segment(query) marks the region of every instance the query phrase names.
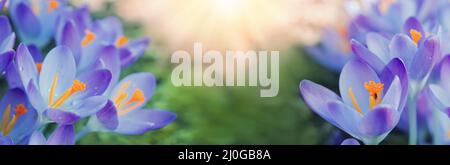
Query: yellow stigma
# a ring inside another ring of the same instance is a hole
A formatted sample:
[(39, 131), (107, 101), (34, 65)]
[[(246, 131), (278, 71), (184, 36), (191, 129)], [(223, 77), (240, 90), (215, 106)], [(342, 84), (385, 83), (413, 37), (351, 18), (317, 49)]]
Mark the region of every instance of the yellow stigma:
[(56, 74), (53, 81), (50, 90), (49, 103), (50, 107), (55, 109), (60, 107), (64, 102), (70, 98), (70, 96), (74, 94), (75, 93), (83, 91), (86, 89), (86, 84), (78, 80), (74, 80), (71, 87), (68, 89), (54, 102), (53, 101), (54, 90), (56, 86), (57, 76)]
[(94, 40), (96, 36), (95, 33), (92, 32), (88, 30), (86, 30), (85, 33), (85, 35), (82, 41), (81, 40), (81, 44), (83, 47), (88, 45)]
[(56, 0), (49, 0), (48, 5), (47, 13), (48, 12), (49, 13), (53, 11), (54, 10), (59, 7), (59, 2)]
[(417, 45), (422, 37), (422, 34), (418, 31), (414, 29), (412, 29), (409, 31), (411, 39), (413, 40), (416, 45)]
[(138, 88), (134, 90), (134, 91), (130, 98), (127, 101), (128, 96), (129, 96), (127, 92), (126, 92), (131, 82), (127, 82), (127, 83), (122, 84), (117, 94), (114, 98), (114, 102), (119, 115), (121, 116), (126, 114), (134, 110), (138, 107), (144, 104), (146, 98), (142, 90)]
[(364, 87), (365, 87), (369, 94), (369, 108), (372, 109), (377, 105), (381, 103), (382, 89), (383, 91), (384, 85), (385, 84), (379, 83), (375, 83), (374, 81), (364, 82)]
[(11, 115), (11, 104), (8, 104), (8, 105), (2, 116), (0, 126), (0, 133), (4, 134), (3, 135), (3, 136), (7, 136), (10, 132), (16, 123), (17, 120), (26, 113), (28, 112), (28, 109), (26, 108), (24, 104), (17, 104), (14, 110), (15, 114), (12, 115), (12, 117), (10, 117)]
[(124, 36), (119, 37), (116, 41), (115, 44), (117, 47), (122, 47), (128, 43), (128, 38)]
[(358, 112), (361, 114), (362, 112), (357, 102), (353, 92), (351, 87), (350, 89), (349, 87), (348, 93), (349, 91), (349, 95), (351, 99), (352, 103), (354, 107), (357, 111)]
[(42, 63), (36, 63), (36, 68), (39, 74), (41, 71), (42, 67)]
[(381, 0), (381, 2), (380, 2), (378, 7), (379, 11), (383, 14), (387, 12), (389, 10), (390, 6), (396, 2), (396, 0)]

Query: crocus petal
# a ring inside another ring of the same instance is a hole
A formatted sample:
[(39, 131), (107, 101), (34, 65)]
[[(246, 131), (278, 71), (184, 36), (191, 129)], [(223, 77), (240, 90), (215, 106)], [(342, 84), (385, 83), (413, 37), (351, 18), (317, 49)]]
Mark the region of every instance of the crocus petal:
[(53, 121), (61, 125), (71, 125), (77, 122), (80, 118), (80, 116), (74, 113), (57, 109), (49, 109), (44, 112), (47, 117)]
[(15, 18), (17, 18), (13, 20), (16, 22), (17, 26), (21, 28), (20, 32), (24, 33), (24, 35), (32, 37), (36, 37), (40, 35), (41, 27), (37, 17), (36, 17), (31, 9), (25, 3), (21, 3), (19, 4), (18, 4), (15, 10), (13, 9), (12, 13)]
[(27, 87), (30, 80), (37, 80), (38, 74), (37, 68), (32, 56), (29, 51), (26, 45), (22, 44), (20, 44), (17, 49), (17, 54), (16, 52), (15, 60), (16, 60), (20, 78), (22, 81), (24, 87)]
[(417, 47), (413, 41), (407, 36), (403, 34), (396, 34), (392, 39), (389, 45), (389, 46), (391, 57), (398, 57), (402, 59), (405, 63), (406, 66), (411, 66), (412, 61), (417, 51)]
[(15, 43), (15, 38), (16, 40), (15, 33), (13, 33), (11, 34), (4, 39), (3, 42), (0, 42), (0, 53), (3, 53), (1, 52), (12, 50)]
[(124, 68), (128, 65), (133, 61), (134, 61), (134, 58), (132, 52), (128, 49), (119, 49), (119, 56), (121, 64), (121, 67)]
[(124, 91), (127, 93), (131, 96), (135, 91), (135, 90), (140, 89), (143, 93), (145, 98), (143, 104), (140, 106), (135, 109), (140, 109), (147, 101), (151, 100), (155, 87), (156, 83), (156, 79), (153, 75), (149, 73), (141, 72), (142, 73), (137, 73), (131, 74), (127, 76), (122, 80), (120, 82), (113, 90), (112, 93), (112, 97), (115, 97), (119, 91), (120, 91), (121, 87), (126, 86), (125, 83), (130, 83), (128, 88)]
[(8, 136), (1, 136), (0, 134), (0, 145), (14, 145), (14, 143), (12, 139)]
[(102, 49), (100, 53), (99, 60), (98, 60), (96, 65), (95, 66), (96, 69), (106, 69), (110, 71), (111, 75), (111, 80), (105, 92), (105, 95), (109, 95), (111, 91), (114, 86), (113, 84), (117, 84), (118, 81), (120, 77), (121, 67), (121, 65), (117, 49), (113, 46), (107, 46)]
[(30, 137), (29, 141), (29, 145), (45, 145), (46, 143), (46, 139), (42, 133), (38, 131), (35, 131)]
[(446, 89), (446, 91), (450, 91), (450, 76), (447, 75), (450, 73), (450, 56), (445, 56), (444, 59), (442, 59), (440, 67), (440, 83), (442, 87)]
[(302, 96), (308, 106), (316, 113), (323, 118), (329, 122), (333, 123), (331, 124), (336, 124), (332, 118), (328, 111), (327, 103), (341, 100), (341, 98), (332, 91), (320, 85), (315, 83), (308, 80), (303, 80), (300, 84), (299, 88)]
[(400, 103), (401, 102), (402, 86), (401, 86), (399, 78), (396, 76), (392, 82), (386, 93), (383, 98), (382, 103), (382, 104), (391, 105), (394, 110), (398, 110), (401, 112), (402, 109), (399, 109)]
[(440, 45), (438, 40), (435, 36), (430, 38), (426, 39), (423, 44), (419, 49), (416, 55), (413, 60), (411, 65), (409, 69), (409, 73), (410, 78), (417, 80), (422, 80), (431, 70), (434, 65), (435, 61), (439, 58), (440, 54)]
[(108, 100), (107, 104), (99, 111), (96, 114), (97, 118), (104, 127), (110, 130), (113, 130), (117, 128), (118, 124), (118, 116), (116, 108), (113, 102), (109, 100)]
[(93, 96), (88, 98), (87, 98), (74, 105), (74, 108), (70, 108), (70, 110), (73, 114), (74, 113), (83, 118), (84, 117), (90, 116), (96, 113), (100, 110), (105, 106), (107, 102), (107, 98), (103, 96)]
[(73, 125), (61, 125), (52, 133), (48, 139), (47, 144), (50, 145), (74, 145), (75, 143), (75, 130)]
[[(0, 42), (6, 39), (12, 32), (11, 26), (7, 17), (2, 15), (1, 17), (0, 15), (0, 27), (2, 27), (2, 30), (0, 32)], [(0, 7), (0, 12), (1, 10), (1, 5)], [(1, 1), (0, 4), (2, 3)]]
[(24, 88), (22, 81), (20, 77), (20, 75), (18, 71), (17, 63), (14, 61), (12, 61), (7, 67), (5, 70), (6, 73), (5, 74), (9, 89), (10, 88)]
[(47, 105), (39, 90), (34, 82), (34, 80), (30, 80), (27, 86), (26, 91), (28, 97), (31, 104), (39, 113), (40, 114), (44, 112), (44, 111), (47, 107)]
[(75, 100), (83, 99), (92, 96), (102, 95), (104, 91), (105, 91), (109, 84), (111, 79), (111, 75), (110, 71), (103, 69), (101, 70), (97, 70), (85, 73), (77, 78), (80, 81), (86, 84), (86, 89), (82, 92), (74, 94), (72, 97)]
[(438, 109), (445, 109), (446, 107), (450, 107), (450, 96), (447, 90), (446, 90), (440, 86), (434, 84), (430, 84), (428, 87), (429, 92), (428, 92), (431, 99)]
[(99, 34), (99, 37), (103, 38), (108, 41), (115, 42), (115, 39), (120, 36), (123, 35), (123, 31), (121, 22), (118, 18), (113, 16), (110, 16), (95, 22), (96, 30), (97, 28), (99, 32), (96, 34)]
[(48, 102), (50, 94), (49, 89), (51, 89), (52, 83), (56, 76), (58, 76), (56, 83), (56, 87), (54, 89), (54, 96), (60, 96), (66, 90), (70, 88), (75, 77), (76, 71), (75, 61), (71, 51), (68, 47), (64, 46), (57, 46), (50, 51), (44, 60), (41, 71), (39, 81), (39, 88), (41, 91), (42, 95)]
[(328, 103), (328, 111), (331, 116), (332, 120), (336, 123), (335, 125), (352, 136), (358, 138), (360, 138), (358, 128), (357, 130), (357, 125), (358, 121), (362, 119), (362, 114), (353, 108), (348, 106), (343, 103), (339, 101), (335, 101), (337, 102), (332, 102)]
[(358, 125), (360, 132), (365, 135), (371, 137), (375, 137), (389, 132), (395, 127), (398, 122), (399, 118), (399, 112), (393, 109), (388, 105), (385, 105), (381, 104), (372, 110), (365, 114), (365, 115)]
[(131, 42), (127, 44), (127, 48), (131, 53), (131, 58), (121, 58), (121, 64), (122, 68), (126, 67), (130, 65), (136, 61), (140, 56), (142, 56), (150, 43), (150, 40), (147, 38), (143, 38), (139, 39), (133, 40)]
[(352, 138), (347, 138), (349, 139), (345, 139), (341, 144), (342, 145), (360, 145), (360, 144), (357, 140)]
[(404, 64), (401, 59), (397, 58), (394, 58), (383, 70), (380, 76), (380, 79), (383, 84), (385, 89), (389, 89), (395, 77), (398, 77), (400, 81), (401, 89), (401, 98), (398, 110), (402, 110), (405, 106), (406, 102), (408, 93), (408, 77), (406, 69)]
[(118, 128), (114, 131), (116, 132), (129, 135), (133, 135), (142, 134), (148, 131), (155, 130), (162, 128), (173, 121), (176, 117), (176, 114), (172, 112), (159, 110), (147, 110), (141, 109), (143, 110), (137, 110), (130, 112), (123, 116), (119, 116), (119, 123)]
[(389, 44), (389, 40), (382, 36), (377, 33), (375, 33), (371, 32), (373, 33), (368, 33), (366, 37), (366, 43), (369, 50), (380, 58), (384, 63), (388, 63), (391, 59), (392, 58), (390, 55), (388, 46)]
[(377, 56), (371, 52), (363, 45), (357, 41), (356, 40), (352, 40), (351, 43), (351, 47), (353, 52), (359, 60), (363, 61), (370, 65), (377, 73), (380, 73), (386, 64)]
[(411, 18), (408, 18), (404, 25), (403, 29), (404, 33), (409, 35), (410, 34), (410, 30), (414, 29), (415, 30), (421, 33), (423, 37), (424, 36), (426, 36), (423, 34), (426, 34), (425, 31), (424, 31), (422, 26), (418, 20), (414, 17), (409, 17)]
[(0, 54), (0, 72), (3, 72), (8, 66), (12, 61), (12, 60), (14, 57), (15, 52), (13, 51), (10, 51)]
[(79, 30), (76, 27), (72, 21), (66, 21), (60, 30), (60, 31), (58, 34), (56, 39), (57, 45), (64, 45), (70, 48), (73, 53), (75, 60), (78, 61), (80, 57), (79, 58), (80, 53), (81, 45), (80, 47), (81, 39), (79, 32), (78, 34)]
[(344, 67), (341, 73), (339, 81), (339, 89), (343, 100), (345, 104), (349, 105), (353, 105), (352, 97), (350, 95), (350, 90), (351, 88), (355, 100), (358, 105), (363, 113), (369, 109), (369, 94), (365, 88), (364, 85), (366, 82), (373, 81), (377, 83), (380, 81), (375, 71), (366, 64), (357, 60), (352, 60), (347, 63)]

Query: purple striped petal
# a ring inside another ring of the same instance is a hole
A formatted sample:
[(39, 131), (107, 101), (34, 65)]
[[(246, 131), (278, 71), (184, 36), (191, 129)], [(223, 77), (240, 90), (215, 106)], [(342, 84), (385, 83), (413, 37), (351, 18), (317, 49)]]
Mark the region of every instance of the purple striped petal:
[(368, 48), (371, 52), (379, 57), (384, 63), (387, 63), (393, 58), (390, 56), (388, 44), (389, 46), (389, 40), (377, 33), (376, 33), (370, 32), (372, 33), (368, 33), (366, 37), (366, 43)]
[(77, 114), (70, 112), (57, 109), (49, 109), (44, 112), (47, 117), (53, 121), (61, 125), (71, 125), (77, 122), (80, 118)]
[(432, 69), (437, 59), (440, 58), (440, 46), (439, 41), (436, 37), (433, 37), (426, 39), (423, 44), (419, 49), (413, 60), (411, 65), (409, 69), (409, 73), (410, 78), (417, 80), (420, 80), (424, 78)]
[(98, 112), (96, 113), (97, 119), (101, 122), (104, 127), (110, 130), (113, 130), (117, 128), (118, 126), (118, 117), (116, 108), (113, 102), (108, 100), (107, 104)]
[(13, 12), (14, 12), (13, 15), (17, 18), (13, 20), (15, 20), (17, 25), (20, 29), (20, 31), (24, 33), (26, 36), (35, 37), (39, 36), (42, 28), (39, 22), (37, 17), (34, 14), (31, 8), (29, 7), (24, 3), (21, 3), (17, 5), (17, 6)]
[(379, 136), (389, 132), (395, 127), (398, 122), (399, 118), (399, 112), (391, 108), (387, 105), (380, 105), (375, 108), (367, 113), (365, 115), (361, 121), (358, 125), (359, 129), (361, 132), (363, 134), (370, 137)]
[(411, 66), (412, 61), (417, 51), (417, 47), (413, 41), (407, 36), (403, 34), (396, 34), (392, 39), (389, 45), (389, 46), (391, 57), (398, 57), (402, 59), (405, 63), (406, 66)]
[(408, 92), (408, 77), (406, 69), (404, 64), (401, 59), (397, 58), (394, 58), (383, 70), (380, 76), (380, 80), (384, 85), (384, 89), (389, 89), (395, 77), (398, 77), (400, 81), (401, 89), (401, 98), (399, 106), (399, 110), (402, 110), (405, 106), (407, 98)]
[(14, 51), (7, 51), (9, 52), (1, 53), (0, 56), (0, 72), (2, 72), (11, 64), (14, 57), (15, 53)]
[(299, 88), (302, 96), (308, 106), (317, 114), (323, 118), (327, 121), (333, 123), (331, 124), (336, 124), (332, 118), (328, 110), (327, 103), (330, 102), (340, 101), (342, 99), (332, 91), (320, 85), (315, 83), (308, 80), (303, 80), (300, 84)]
[(377, 73), (380, 73), (386, 64), (377, 56), (371, 52), (364, 46), (362, 44), (355, 40), (352, 40), (351, 43), (352, 50), (353, 52), (359, 60), (363, 61), (370, 65)]
[(160, 129), (172, 122), (176, 118), (176, 114), (172, 112), (159, 110), (151, 110), (139, 109), (128, 113), (122, 116), (119, 116), (119, 123), (118, 128), (114, 131), (116, 132), (129, 135), (135, 135), (142, 134), (148, 131)]
[(52, 133), (48, 139), (47, 144), (50, 145), (74, 145), (75, 143), (75, 130), (73, 125), (61, 125)]

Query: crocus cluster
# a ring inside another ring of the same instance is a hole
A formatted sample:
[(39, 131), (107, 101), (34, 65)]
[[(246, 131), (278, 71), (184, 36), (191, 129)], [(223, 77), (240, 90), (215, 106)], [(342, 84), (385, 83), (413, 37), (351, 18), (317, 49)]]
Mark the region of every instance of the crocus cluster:
[[(363, 9), (353, 16), (347, 26), (336, 28), (327, 28), (319, 45), (306, 48), (310, 55), (321, 64), (333, 71), (340, 73), (339, 84), (339, 95), (328, 89), (309, 80), (303, 80), (300, 84), (300, 92), (307, 105), (317, 114), (333, 125), (345, 132), (353, 138), (344, 140), (341, 144), (359, 144), (358, 140), (366, 144), (379, 144), (392, 130), (396, 129), (409, 135), (409, 144), (450, 144), (450, 47), (446, 46), (450, 37), (450, 2), (442, 0), (429, 1), (419, 0), (380, 0), (373, 2), (363, 2), (359, 3)], [(432, 137), (431, 141), (426, 139), (426, 137)]]
[(130, 39), (124, 33), (121, 21), (115, 17), (109, 17), (97, 20), (92, 18), (88, 7), (84, 6), (78, 8), (71, 6), (65, 0), (14, 0), (8, 1), (0, 0), (0, 30), (0, 71), (6, 80), (9, 87), (0, 102), (0, 144), (60, 144), (67, 145), (74, 144), (87, 133), (99, 131), (114, 132), (127, 135), (135, 135), (162, 128), (173, 121), (177, 115), (170, 111), (144, 108), (151, 99), (156, 85), (156, 79), (152, 74), (143, 72), (126, 75), (121, 80), (121, 71), (131, 65), (143, 55), (149, 44), (149, 38)]

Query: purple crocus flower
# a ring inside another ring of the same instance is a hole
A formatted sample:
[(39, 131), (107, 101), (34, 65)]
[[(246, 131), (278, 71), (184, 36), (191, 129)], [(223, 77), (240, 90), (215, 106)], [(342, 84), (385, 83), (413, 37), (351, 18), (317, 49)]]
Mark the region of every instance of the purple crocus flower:
[(406, 21), (409, 17), (417, 17), (419, 21), (425, 24), (427, 28), (435, 27), (437, 20), (434, 19), (440, 10), (440, 6), (444, 6), (441, 4), (448, 4), (448, 2), (440, 1), (439, 0), (433, 1), (413, 0), (403, 1), (381, 0), (369, 5), (368, 10), (363, 12), (358, 15), (351, 21), (357, 30), (352, 30), (350, 34), (352, 38), (358, 39), (358, 41), (362, 42), (366, 40), (365, 38), (359, 38), (354, 36), (364, 36), (360, 34), (364, 34), (370, 32), (374, 32), (379, 33), (384, 36), (388, 38), (392, 37), (396, 34), (401, 32), (403, 27), (402, 23)]
[(20, 89), (16, 88), (8, 90), (6, 94), (3, 97), (0, 103), (0, 145), (5, 144), (23, 144), (27, 139), (27, 138), (32, 132), (38, 120), (38, 116), (37, 112), (33, 109), (29, 103), (26, 94)]
[(326, 88), (308, 80), (303, 80), (300, 84), (300, 92), (306, 102), (314, 112), (332, 124), (356, 138), (362, 141), (366, 144), (377, 144), (383, 140), (387, 135), (396, 125), (400, 119), (400, 115), (404, 107), (407, 91), (407, 75), (404, 64), (401, 60), (396, 58), (387, 65), (380, 76), (368, 65), (357, 60), (350, 60), (344, 67), (340, 75), (339, 86), (341, 97), (340, 97), (330, 90)]
[(119, 49), (121, 66), (124, 67), (128, 66), (136, 61), (145, 51), (149, 44), (149, 40), (146, 38), (142, 38), (134, 40), (130, 40), (124, 35), (121, 22), (115, 17), (109, 17), (93, 22), (90, 15), (88, 7), (86, 6), (78, 9), (72, 9), (64, 13), (65, 17), (58, 29), (56, 40), (58, 45), (65, 45), (71, 48), (75, 55), (75, 58), (81, 72), (89, 68), (97, 61), (99, 52), (106, 47), (113, 45)]
[(34, 132), (31, 136), (29, 140), (29, 145), (74, 145), (75, 143), (75, 130), (73, 125), (61, 125), (57, 127), (47, 139), (45, 137), (41, 132), (37, 131)]
[(97, 116), (90, 119), (84, 133), (87, 133), (91, 131), (111, 131), (119, 133), (132, 135), (145, 133), (145, 132), (162, 128), (173, 121), (176, 117), (175, 113), (163, 110), (149, 109), (143, 108), (149, 100), (150, 101), (154, 91), (156, 83), (155, 77), (149, 73), (135, 73), (127, 76), (119, 82), (118, 81), (121, 65), (119, 55), (115, 47), (111, 46), (100, 55), (100, 60), (96, 65), (96, 69), (107, 69), (111, 71), (112, 75), (112, 79), (109, 87), (104, 94), (109, 98), (107, 104), (95, 115)]
[(377, 73), (380, 73), (384, 67), (386, 65), (394, 58), (399, 58), (404, 61), (411, 80), (423, 80), (431, 71), (436, 62), (440, 57), (440, 46), (438, 38), (434, 36), (426, 37), (426, 34), (418, 21), (414, 18), (410, 18), (405, 24), (404, 31), (409, 34), (397, 34), (390, 40), (377, 33), (369, 33), (366, 40), (367, 48), (362, 44), (354, 39), (351, 43), (353, 51), (358, 58), (367, 63), (374, 68)]
[(111, 77), (111, 73), (107, 70), (95, 70), (83, 74), (77, 75), (75, 61), (69, 48), (62, 46), (58, 46), (54, 48), (48, 53), (43, 62), (40, 71), (37, 68), (31, 55), (26, 46), (20, 44), (17, 50), (16, 60), (21, 80), (32, 105), (39, 113), (43, 113), (51, 120), (61, 125), (68, 125), (73, 124), (80, 118), (86, 117), (94, 114), (106, 104), (107, 99), (102, 95), (110, 81)]
[(360, 144), (356, 139), (352, 138), (347, 138), (349, 139), (345, 139), (341, 144), (342, 145), (360, 145)]
[(25, 0), (14, 0), (10, 1), (9, 8), (11, 16), (13, 22), (16, 26), (18, 34), (22, 42), (29, 44), (33, 44), (39, 47), (45, 46), (50, 40), (53, 37), (59, 17), (61, 14), (67, 3), (65, 0), (41, 0), (37, 1)]

